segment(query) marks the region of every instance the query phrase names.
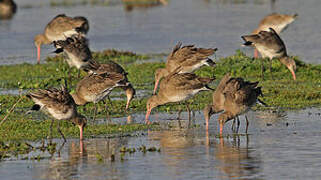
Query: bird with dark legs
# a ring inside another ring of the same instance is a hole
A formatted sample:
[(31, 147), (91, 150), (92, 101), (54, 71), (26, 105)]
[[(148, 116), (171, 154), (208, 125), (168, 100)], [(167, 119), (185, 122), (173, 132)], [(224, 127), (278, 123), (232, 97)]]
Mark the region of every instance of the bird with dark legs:
[[(257, 34), (249, 35), (245, 35), (241, 37), (245, 41), (244, 45), (247, 46), (255, 46), (255, 47), (261, 54), (263, 58), (269, 58), (269, 64), (270, 72), (273, 79), (272, 72), (272, 58), (276, 58), (283, 64), (288, 68), (291, 73), (294, 80), (296, 80), (296, 76), (295, 74), (296, 68), (296, 64), (293, 58), (289, 57), (287, 53), (286, 47), (283, 41), (274, 29), (270, 28), (269, 27), (269, 31), (261, 31)], [(262, 59), (261, 66), (261, 76), (263, 80), (264, 78), (264, 68), (263, 61)]]
[[(97, 108), (96, 104), (100, 101), (104, 100), (111, 91), (115, 88), (122, 86), (128, 86), (129, 84), (127, 80), (123, 74), (115, 73), (110, 73), (112, 74), (105, 73), (107, 74), (92, 74), (88, 75), (78, 82), (75, 93), (72, 94), (73, 99), (74, 99), (76, 104), (79, 105), (84, 105), (90, 102), (94, 102), (94, 113), (93, 120), (95, 120)], [(106, 101), (105, 103), (104, 101), (107, 115), (106, 114), (108, 120), (109, 119), (108, 114)]]
[[(250, 82), (245, 80), (241, 78), (235, 78), (228, 76), (230, 75), (226, 75), (222, 80), (222, 84), (225, 84), (222, 92), (224, 96), (224, 107), (223, 105), (224, 112), (220, 115), (218, 119), (220, 126), (220, 134), (222, 135), (223, 131), (223, 127), (225, 123), (234, 118), (245, 113), (258, 101), (264, 104), (258, 97), (263, 95), (260, 87), (258, 87), (258, 82)], [(248, 125), (249, 123), (247, 118), (245, 115), (246, 121), (246, 134), (248, 131)], [(210, 118), (207, 118), (207, 122), (208, 120)], [(205, 117), (207, 116), (205, 113)]]
[(52, 131), (54, 119), (58, 120), (58, 124), (57, 127), (58, 131), (61, 135), (65, 143), (66, 141), (65, 137), (60, 128), (60, 120), (70, 120), (74, 124), (78, 126), (80, 131), (80, 140), (83, 140), (83, 131), (85, 126), (87, 122), (86, 118), (77, 112), (77, 108), (75, 103), (72, 97), (64, 86), (60, 89), (56, 88), (45, 89), (45, 90), (41, 89), (27, 94), (27, 97), (34, 101), (35, 103), (31, 109), (31, 111), (35, 111), (42, 110), (50, 114), (53, 118), (50, 128), (50, 138), (52, 138)]
[[(147, 110), (146, 114), (145, 121), (148, 125), (150, 123), (149, 118), (152, 109), (158, 106), (170, 103), (185, 101), (192, 97), (201, 91), (214, 90), (210, 88), (209, 89), (208, 84), (212, 82), (215, 78), (200, 77), (192, 73), (178, 73), (181, 69), (177, 69), (169, 75), (162, 80), (160, 84), (159, 92), (148, 99), (146, 106)], [(190, 126), (191, 116), (190, 109), (188, 103), (186, 103), (187, 109), (189, 116), (189, 124)]]

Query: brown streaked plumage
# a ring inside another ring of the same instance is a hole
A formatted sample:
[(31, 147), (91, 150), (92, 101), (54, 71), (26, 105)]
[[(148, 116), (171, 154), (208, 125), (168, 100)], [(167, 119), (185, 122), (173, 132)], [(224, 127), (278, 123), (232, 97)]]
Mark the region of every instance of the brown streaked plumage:
[(260, 22), (258, 26), (252, 33), (253, 34), (257, 34), (261, 31), (268, 31), (270, 27), (271, 28), (272, 28), (279, 34), (284, 30), (297, 18), (298, 14), (289, 15), (285, 14), (273, 13), (264, 17)]
[[(274, 29), (270, 28), (269, 31), (261, 31), (257, 34), (249, 35), (242, 36), (242, 38), (245, 42), (244, 45), (249, 46), (254, 45), (256, 49), (260, 52), (263, 58), (267, 58), (266, 57), (270, 59), (270, 71), (272, 76), (272, 68), (271, 66), (273, 57), (274, 58), (278, 58), (280, 62), (286, 66), (288, 68), (292, 75), (294, 80), (296, 80), (296, 76), (295, 74), (296, 68), (296, 64), (294, 60), (287, 55), (286, 47), (283, 41), (280, 37), (274, 30)], [(263, 60), (262, 62), (262, 79), (263, 77), (264, 68), (263, 65)]]
[[(273, 13), (264, 17), (260, 22), (258, 26), (252, 33), (253, 34), (257, 34), (261, 31), (269, 31), (269, 28), (272, 28), (279, 34), (284, 30), (297, 18), (298, 14), (289, 15), (285, 14)], [(254, 57), (256, 58), (258, 57), (258, 53), (256, 49), (255, 48)]]
[[(227, 82), (231, 79), (230, 74), (226, 74), (221, 80), (219, 84), (213, 93), (212, 98), (213, 99), (212, 104), (206, 105), (203, 111), (206, 122), (206, 130), (210, 129), (209, 128), (209, 120), (211, 116), (211, 115), (224, 111), (225, 106), (224, 105), (225, 101), (225, 97), (223, 92), (227, 84)], [(234, 131), (234, 126), (233, 127), (232, 125), (232, 127)], [(233, 126), (234, 124), (234, 122), (233, 121)]]
[(17, 7), (16, 3), (12, 0), (0, 0), (0, 19), (11, 19), (16, 12), (17, 8)]
[(98, 67), (99, 63), (94, 60), (93, 60), (91, 52), (88, 45), (88, 41), (84, 36), (80, 35), (74, 35), (70, 37), (69, 37), (65, 40), (54, 41), (54, 45), (58, 48), (55, 52), (56, 53), (64, 52), (67, 56), (66, 60), (70, 67), (75, 67), (78, 69), (82, 69), (88, 72), (92, 72), (96, 69), (95, 68), (94, 66)]
[(184, 101), (192, 97), (196, 94), (201, 91), (208, 90), (213, 90), (206, 85), (212, 82), (215, 78), (198, 77), (198, 76), (192, 73), (172, 73), (165, 77), (161, 82), (159, 91), (157, 95), (153, 95), (152, 97), (148, 99), (146, 107), (147, 108), (146, 117), (145, 116), (146, 123), (150, 123), (149, 122), (148, 118), (150, 114), (152, 109), (158, 106), (163, 105), (169, 103)]
[(37, 59), (39, 64), (40, 62), (40, 48), (42, 44), (49, 44), (53, 42), (53, 41), (64, 40), (68, 37), (72, 36), (73, 35), (81, 33), (81, 34), (85, 34), (87, 33), (89, 29), (89, 25), (88, 20), (84, 17), (80, 16), (74, 17), (69, 17), (64, 14), (59, 14), (49, 22), (46, 26), (43, 34), (39, 34), (35, 36), (34, 41), (35, 45), (37, 48)]
[[(71, 122), (78, 126), (80, 130), (80, 140), (84, 139), (83, 138), (83, 130), (85, 126), (87, 121), (85, 117), (77, 113), (77, 110), (76, 105), (72, 97), (64, 86), (60, 89), (54, 88), (43, 90), (41, 89), (27, 94), (27, 97), (33, 100), (35, 103), (31, 110), (43, 110), (47, 112), (53, 117), (58, 120), (71, 120)], [(66, 140), (62, 132), (60, 131), (59, 126), (59, 121), (58, 124), (58, 129), (65, 142)], [(50, 130), (51, 135), (53, 121), (52, 122)]]
[(95, 105), (94, 119), (95, 119), (96, 111), (96, 103), (100, 101), (105, 99), (108, 94), (115, 88), (121, 86), (128, 86), (128, 83), (124, 75), (116, 73), (108, 74), (104, 74), (96, 75), (97, 74), (88, 75), (78, 82), (77, 86), (76, 91), (72, 96), (75, 101), (76, 105), (84, 105), (92, 101)]
[(193, 45), (182, 46), (182, 42), (179, 42), (173, 49), (169, 56), (167, 58), (166, 67), (164, 68), (160, 68), (155, 71), (155, 84), (153, 93), (155, 94), (156, 92), (159, 81), (164, 77), (165, 77), (175, 70), (176, 68), (181, 67), (181, 69), (179, 73), (190, 73), (196, 70), (205, 65), (210, 66), (214, 66), (215, 64), (212, 60), (208, 58), (210, 56), (214, 54), (217, 50), (217, 48), (197, 48)]
[(136, 92), (132, 85), (128, 80), (127, 76), (128, 74), (121, 65), (113, 61), (109, 61), (104, 64), (99, 64), (99, 66), (96, 66), (90, 69), (96, 69), (92, 71), (96, 74), (113, 73), (117, 73), (122, 74), (124, 75), (127, 82), (128, 82), (128, 86), (119, 86), (125, 91), (127, 98), (126, 109), (128, 109), (131, 101), (133, 99)]
[[(219, 116), (218, 120), (220, 124), (220, 133), (221, 135), (223, 131), (223, 127), (226, 122), (246, 112), (257, 102), (258, 96), (262, 95), (261, 87), (257, 87), (258, 83), (259, 82), (254, 82), (254, 83), (246, 81), (245, 81), (241, 78), (232, 78), (229, 75), (225, 76), (223, 80), (225, 85), (223, 91), (222, 91), (224, 95), (224, 108), (223, 106), (224, 112)], [(246, 128), (246, 132), (247, 134), (248, 125), (247, 116), (246, 118), (247, 124)]]

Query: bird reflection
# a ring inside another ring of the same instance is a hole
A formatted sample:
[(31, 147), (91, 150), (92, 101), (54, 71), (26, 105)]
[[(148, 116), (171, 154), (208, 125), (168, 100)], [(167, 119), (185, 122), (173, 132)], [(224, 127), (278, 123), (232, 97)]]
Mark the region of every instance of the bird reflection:
[[(108, 139), (98, 138), (93, 140), (82, 142), (84, 141), (73, 141), (57, 149), (61, 152), (61, 156), (59, 151), (56, 156), (51, 158), (48, 168), (43, 172), (41, 170), (40, 175), (41, 179), (73, 179), (80, 176), (89, 179), (92, 177), (104, 177), (108, 175), (115, 176), (121, 176), (112, 164), (110, 158), (112, 154), (117, 154), (122, 146), (126, 146), (128, 143), (128, 138), (118, 138)], [(107, 164), (108, 170), (104, 169), (96, 169), (88, 171), (87, 169), (91, 164), (91, 167), (104, 162)], [(102, 158), (102, 162), (97, 159), (97, 154)], [(68, 151), (67, 154), (63, 151)], [(119, 158), (119, 155), (115, 156)]]
[[(255, 175), (260, 171), (261, 167), (261, 163), (260, 156), (254, 156), (250, 155), (252, 154), (251, 148), (248, 147), (249, 143), (249, 136), (242, 137), (238, 136), (234, 136), (232, 140), (225, 141), (223, 137), (220, 137), (218, 141), (215, 139), (212, 144), (210, 141), (210, 136), (206, 135), (207, 146), (211, 146), (214, 145), (214, 158), (220, 162), (216, 168), (220, 170), (224, 175), (223, 179), (227, 177), (230, 179), (234, 179), (246, 177), (251, 177)], [(246, 142), (241, 143), (241, 139)]]
[(49, 168), (48, 168), (46, 173), (44, 173), (44, 178), (49, 179), (70, 179), (74, 176), (78, 174), (79, 174), (79, 168), (81, 164), (86, 163), (88, 156), (86, 149), (86, 147), (83, 142), (84, 141), (80, 141), (79, 144), (73, 141), (70, 145), (69, 143), (68, 159), (64, 159), (66, 158), (60, 156), (60, 151), (62, 151), (64, 144), (61, 145), (58, 151), (58, 157), (54, 157), (50, 160), (49, 164)]
[(122, 0), (124, 7), (124, 8), (126, 12), (130, 12), (134, 10), (135, 9), (145, 9), (160, 6), (164, 6), (168, 5), (168, 0)]
[(256, 111), (253, 118), (257, 118), (261, 120), (257, 121), (259, 126), (259, 127), (264, 128), (262, 127), (266, 127), (267, 124), (272, 124), (280, 122), (286, 122), (287, 120), (286, 115), (288, 114), (284, 111), (278, 111), (272, 110), (274, 111)]

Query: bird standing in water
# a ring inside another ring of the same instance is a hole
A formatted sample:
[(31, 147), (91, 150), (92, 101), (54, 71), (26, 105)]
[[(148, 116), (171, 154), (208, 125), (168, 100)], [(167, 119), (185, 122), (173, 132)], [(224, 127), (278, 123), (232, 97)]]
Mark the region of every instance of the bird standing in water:
[[(147, 100), (146, 106), (147, 110), (145, 120), (146, 124), (150, 123), (148, 119), (152, 109), (158, 106), (163, 105), (169, 103), (178, 102), (187, 100), (195, 95), (201, 91), (212, 90), (212, 89), (208, 87), (208, 84), (212, 82), (215, 78), (200, 77), (192, 73), (176, 73), (181, 70), (178, 69), (163, 79), (160, 84), (160, 88), (158, 93)], [(190, 123), (190, 107), (186, 104), (189, 116), (189, 125)]]
[[(261, 87), (257, 87), (257, 86), (259, 82), (254, 82), (244, 81), (244, 79), (240, 78), (233, 78), (228, 75), (226, 75), (223, 79), (223, 81), (225, 85), (223, 91), (222, 91), (224, 95), (224, 107), (223, 105), (224, 112), (220, 115), (218, 119), (220, 126), (220, 134), (222, 135), (223, 131), (223, 127), (225, 123), (232, 119), (233, 119), (238, 116), (245, 113), (258, 101), (263, 102), (258, 99), (258, 96), (262, 95)], [(247, 118), (245, 115), (246, 121), (246, 134), (248, 130), (248, 125), (249, 123)]]
[[(65, 136), (60, 129), (59, 125), (61, 120), (70, 120), (74, 124), (78, 126), (80, 131), (80, 140), (83, 140), (83, 131), (85, 126), (87, 122), (86, 118), (78, 113), (76, 105), (72, 97), (67, 90), (65, 86), (60, 89), (52, 88), (44, 90), (40, 89), (36, 91), (28, 93), (27, 97), (34, 101), (35, 103), (31, 109), (33, 111), (43, 110), (48, 113), (54, 118), (58, 120), (58, 124), (57, 127), (58, 131), (61, 135), (65, 142), (66, 142)], [(50, 136), (51, 138), (54, 120), (53, 119), (50, 128)]]

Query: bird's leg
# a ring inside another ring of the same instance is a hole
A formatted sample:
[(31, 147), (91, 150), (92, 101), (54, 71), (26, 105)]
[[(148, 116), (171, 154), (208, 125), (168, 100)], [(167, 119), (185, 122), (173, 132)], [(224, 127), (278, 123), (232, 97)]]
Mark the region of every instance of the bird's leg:
[(71, 76), (72, 72), (72, 68), (70, 67), (67, 72), (67, 73), (69, 76), (68, 78), (70, 83), (72, 80), (72, 74)]
[(236, 117), (237, 121), (237, 125), (236, 132), (237, 134), (239, 132), (239, 128), (240, 124), (239, 116)]
[(254, 50), (254, 58), (258, 58), (258, 51), (255, 47)]
[(188, 101), (187, 103), (186, 101), (186, 108), (188, 112), (188, 128), (190, 128), (191, 124), (191, 111), (189, 105)]
[(93, 123), (95, 121), (96, 117), (97, 110), (97, 106), (95, 102), (94, 105), (94, 111), (93, 109), (94, 113), (93, 118)]
[(194, 126), (196, 120), (195, 113), (196, 112), (192, 111), (192, 122)]
[(180, 119), (181, 121), (180, 115), (181, 117), (181, 113), (182, 111), (180, 105), (182, 104), (178, 103), (179, 106), (178, 115), (176, 119), (178, 120), (178, 125), (180, 129), (182, 128), (181, 123), (181, 122)]
[(64, 140), (65, 143), (66, 141), (66, 139), (64, 135), (60, 129), (60, 121), (58, 121), (57, 129), (60, 134)]
[(235, 132), (235, 124), (236, 118), (233, 119), (233, 120), (231, 129), (234, 134)]
[(248, 129), (249, 122), (247, 116), (245, 114), (246, 124), (246, 133), (247, 135)]
[(272, 59), (270, 59), (269, 62), (269, 66), (271, 78), (273, 80), (272, 67)]
[(264, 80), (264, 62), (262, 58), (261, 63), (261, 79)]
[(109, 114), (107, 102), (104, 100), (103, 101), (103, 102), (105, 106), (106, 116), (108, 124), (112, 123), (111, 122), (110, 114)]
[(80, 69), (78, 69), (77, 78), (78, 80), (80, 77)]
[(182, 111), (180, 105), (182, 104), (178, 103), (179, 106), (178, 115), (176, 119), (179, 120), (181, 119), (180, 115), (181, 117), (181, 114)]
[(54, 119), (52, 119), (50, 126), (49, 138), (51, 141), (52, 137), (52, 130), (54, 122)]
[(111, 106), (112, 106), (112, 102), (109, 95), (107, 95), (107, 98)]

